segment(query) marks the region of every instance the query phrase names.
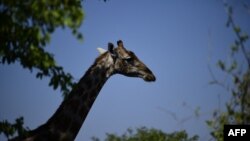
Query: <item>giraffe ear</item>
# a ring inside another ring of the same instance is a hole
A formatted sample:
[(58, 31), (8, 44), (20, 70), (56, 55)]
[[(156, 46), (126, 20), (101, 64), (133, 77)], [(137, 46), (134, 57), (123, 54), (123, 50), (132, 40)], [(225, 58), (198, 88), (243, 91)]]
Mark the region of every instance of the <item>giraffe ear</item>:
[(97, 48), (97, 49), (100, 54), (100, 55), (108, 51), (102, 48)]
[(116, 58), (117, 56), (116, 51), (115, 53), (114, 45), (112, 43), (108, 43), (108, 51), (111, 53), (112, 57)]
[(114, 47), (113, 43), (110, 43), (109, 41), (108, 46), (108, 51), (112, 54), (114, 54)]

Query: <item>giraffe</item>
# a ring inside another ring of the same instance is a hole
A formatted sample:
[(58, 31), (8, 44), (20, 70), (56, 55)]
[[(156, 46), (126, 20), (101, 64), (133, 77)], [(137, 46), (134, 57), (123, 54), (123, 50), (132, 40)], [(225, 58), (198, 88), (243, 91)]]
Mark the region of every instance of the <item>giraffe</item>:
[(77, 84), (72, 90), (67, 98), (63, 101), (59, 107), (50, 119), (44, 124), (38, 127), (38, 128), (27, 133), (27, 135), (14, 138), (10, 141), (73, 141), (77, 135), (89, 112), (101, 89), (105, 83), (112, 75), (117, 74), (121, 74), (130, 77), (139, 77), (148, 82), (156, 80), (155, 76), (147, 66), (137, 58), (137, 57), (132, 51), (128, 51), (123, 45), (123, 43), (120, 39), (117, 43), (118, 47), (114, 48), (114, 46), (112, 43), (108, 43), (108, 50), (99, 49), (100, 55), (96, 59), (91, 67), (86, 71), (85, 75), (81, 78)]

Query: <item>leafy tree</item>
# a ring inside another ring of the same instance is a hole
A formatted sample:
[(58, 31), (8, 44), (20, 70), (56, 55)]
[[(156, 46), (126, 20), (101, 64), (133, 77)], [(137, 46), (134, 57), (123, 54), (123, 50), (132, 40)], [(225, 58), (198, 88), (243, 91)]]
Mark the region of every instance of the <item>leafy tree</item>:
[[(0, 27), (0, 63), (5, 64), (20, 63), (23, 68), (35, 72), (37, 78), (41, 79), (45, 77), (50, 78), (49, 86), (51, 86), (55, 89), (59, 88), (62, 92), (63, 96), (67, 96), (71, 88), (74, 84), (72, 75), (64, 71), (63, 67), (57, 64), (52, 54), (46, 51), (46, 47), (50, 41), (51, 35), (57, 28), (69, 28), (78, 40), (82, 39), (82, 35), (78, 30), (83, 21), (84, 15), (82, 8), (82, 0), (27, 0), (23, 1), (17, 0), (0, 0), (0, 20), (1, 18)], [(0, 123), (0, 133), (4, 133), (8, 137), (12, 136), (16, 131), (18, 134), (22, 134), (29, 128), (23, 128), (23, 117), (16, 119), (16, 123), (12, 124), (6, 120)]]
[[(154, 128), (149, 129), (145, 127), (141, 127), (141, 128), (136, 129), (136, 131), (131, 130), (133, 129), (128, 129), (124, 134), (120, 136), (115, 134), (107, 134), (107, 136), (105, 139), (105, 141), (196, 141), (200, 138), (196, 135), (192, 136), (193, 137), (188, 137), (188, 135), (185, 131), (181, 131), (170, 133), (164, 133), (163, 131), (156, 129), (152, 129)], [(98, 138), (93, 137), (92, 140), (95, 141), (100, 141), (100, 139)]]
[(60, 88), (64, 95), (68, 93), (73, 84), (72, 77), (69, 73), (64, 72), (63, 67), (57, 65), (55, 59), (54, 61), (53, 55), (45, 50), (46, 45), (49, 43), (51, 34), (59, 27), (65, 28), (66, 27), (71, 29), (73, 34), (77, 36), (78, 40), (82, 38), (82, 36), (78, 31), (83, 19), (83, 13), (81, 4), (81, 0), (55, 0), (51, 1), (47, 0), (32, 0), (20, 1), (0, 0), (0, 18), (2, 19), (0, 23), (0, 59), (2, 64), (9, 64), (17, 62), (21, 64), (23, 68), (28, 69), (31, 71), (35, 69), (37, 72), (36, 77), (41, 79), (44, 77), (51, 77), (49, 85), (55, 89)]
[(227, 87), (225, 83), (222, 83), (214, 78), (213, 83), (222, 86), (227, 89), (232, 98), (226, 103), (226, 111), (220, 111), (220, 109), (215, 110), (213, 114), (213, 119), (207, 121), (207, 125), (212, 129), (211, 134), (213, 138), (219, 141), (223, 141), (223, 129), (225, 124), (250, 124), (250, 60), (249, 51), (246, 47), (248, 39), (248, 33), (242, 31), (242, 30), (235, 22), (233, 18), (233, 8), (228, 3), (224, 3), (224, 5), (228, 15), (227, 27), (231, 27), (236, 36), (235, 41), (231, 47), (231, 61), (226, 63), (226, 62), (219, 60), (218, 65), (221, 70), (227, 74), (232, 78), (232, 86)]
[(14, 124), (9, 123), (7, 120), (6, 120), (2, 122), (0, 122), (0, 134), (2, 131), (4, 135), (8, 138), (15, 134), (16, 131), (18, 135), (22, 135), (26, 134), (28, 129), (27, 126), (25, 129), (23, 126), (24, 122), (23, 121), (23, 117), (19, 117), (21, 118), (17, 118)]

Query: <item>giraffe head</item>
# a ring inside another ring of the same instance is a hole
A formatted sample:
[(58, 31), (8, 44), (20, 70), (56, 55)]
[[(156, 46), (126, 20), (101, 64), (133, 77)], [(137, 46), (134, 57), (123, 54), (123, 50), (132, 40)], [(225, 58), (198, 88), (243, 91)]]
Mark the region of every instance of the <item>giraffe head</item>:
[[(155, 81), (156, 79), (154, 75), (150, 69), (141, 61), (138, 58), (133, 52), (128, 50), (123, 46), (123, 43), (120, 39), (117, 43), (118, 47), (114, 48), (114, 45), (111, 43), (108, 44), (108, 51), (106, 51), (105, 54), (109, 56), (108, 59), (109, 64), (111, 64), (110, 67), (110, 74), (120, 74), (131, 77), (137, 77), (141, 78), (146, 81)], [(104, 52), (102, 49), (102, 51), (98, 50), (101, 52)]]

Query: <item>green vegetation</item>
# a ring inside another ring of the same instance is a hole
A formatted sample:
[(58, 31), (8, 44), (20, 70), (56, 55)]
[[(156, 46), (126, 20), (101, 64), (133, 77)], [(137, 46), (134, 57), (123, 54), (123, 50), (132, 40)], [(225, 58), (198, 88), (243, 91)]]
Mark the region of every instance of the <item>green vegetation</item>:
[(0, 59), (2, 64), (9, 64), (17, 62), (21, 64), (23, 68), (31, 70), (35, 70), (37, 78), (49, 77), (50, 81), (49, 85), (56, 89), (59, 87), (65, 96), (69, 91), (73, 85), (72, 76), (68, 73), (64, 72), (63, 67), (59, 66), (54, 59), (52, 54), (46, 51), (45, 48), (50, 41), (51, 34), (59, 27), (63, 28), (67, 28), (71, 29), (73, 34), (79, 39), (82, 39), (82, 35), (77, 31), (81, 24), (84, 16), (80, 0), (55, 0), (51, 1), (47, 0), (33, 0), (19, 1), (1, 0), (0, 5), (0, 18), (5, 20), (1, 20), (0, 25)]
[[(127, 132), (120, 136), (115, 134), (107, 134), (105, 141), (198, 141), (198, 139), (199, 139), (197, 135), (191, 136), (193, 137), (188, 137), (188, 133), (187, 135), (186, 131), (181, 131), (170, 133), (164, 133), (163, 131), (156, 129), (149, 129), (145, 127), (141, 127), (143, 128), (138, 128), (135, 132), (131, 129), (128, 129)], [(93, 137), (92, 140), (95, 141), (100, 141), (100, 139)]]
[[(81, 0), (27, 0), (23, 1), (15, 0), (0, 0), (0, 20), (1, 18), (0, 27), (0, 63), (5, 64), (20, 63), (22, 67), (36, 73), (36, 77), (40, 79), (46, 77), (50, 78), (49, 86), (51, 86), (55, 89), (59, 88), (65, 97), (67, 95), (74, 84), (72, 75), (65, 72), (62, 66), (58, 65), (54, 59), (52, 54), (46, 51), (46, 47), (50, 41), (51, 35), (57, 28), (69, 28), (77, 39), (82, 40), (82, 34), (78, 30), (83, 21), (84, 15)], [(7, 121), (0, 122), (0, 133), (4, 133), (8, 138), (14, 135), (15, 133), (22, 134), (28, 129), (23, 127), (23, 118), (21, 117), (16, 119), (16, 123), (12, 124)]]
[(227, 27), (232, 28), (236, 36), (235, 40), (231, 47), (231, 53), (230, 62), (227, 62), (219, 60), (218, 63), (219, 68), (229, 76), (232, 78), (232, 85), (228, 86), (228, 85), (219, 81), (215, 77), (212, 83), (224, 87), (231, 96), (231, 98), (226, 104), (226, 111), (221, 111), (221, 109), (216, 109), (213, 114), (213, 118), (207, 121), (207, 125), (211, 128), (211, 134), (213, 138), (219, 141), (223, 141), (223, 129), (225, 124), (250, 124), (250, 58), (249, 54), (250, 54), (249, 50), (247, 50), (246, 46), (246, 42), (249, 40), (248, 35), (249, 33), (244, 32), (235, 22), (233, 18), (233, 8), (225, 2), (224, 5), (227, 11), (228, 16)]

